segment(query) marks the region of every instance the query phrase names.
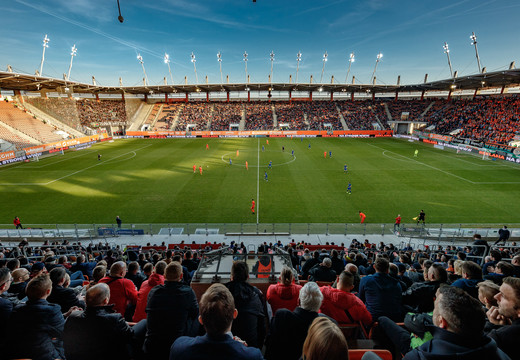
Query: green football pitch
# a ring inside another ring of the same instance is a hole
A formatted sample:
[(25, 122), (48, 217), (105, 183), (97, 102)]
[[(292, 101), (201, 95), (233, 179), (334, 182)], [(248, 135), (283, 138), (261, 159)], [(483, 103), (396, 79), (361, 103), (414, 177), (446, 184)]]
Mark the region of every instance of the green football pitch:
[[(366, 139), (314, 138), (260, 138), (200, 139), (127, 139), (97, 144), (90, 148), (0, 168), (0, 188), (2, 200), (2, 223), (10, 224), (14, 216), (19, 216), (24, 224), (72, 224), (113, 223), (117, 214), (126, 223), (359, 223), (359, 209), (367, 215), (366, 223), (392, 223), (399, 213), (405, 222), (410, 222), (424, 208), (427, 223), (451, 223), (504, 224), (518, 223), (520, 208), (520, 166), (499, 161), (484, 160), (471, 155), (439, 150), (429, 145), (387, 138)], [(253, 215), (250, 210), (252, 198), (256, 201), (257, 212)], [(348, 182), (352, 183), (352, 195), (346, 193)], [(344, 172), (344, 164), (348, 164), (348, 173)], [(412, 156), (417, 148), (419, 152), (417, 157)], [(268, 162), (272, 160), (272, 168), (268, 169)]]

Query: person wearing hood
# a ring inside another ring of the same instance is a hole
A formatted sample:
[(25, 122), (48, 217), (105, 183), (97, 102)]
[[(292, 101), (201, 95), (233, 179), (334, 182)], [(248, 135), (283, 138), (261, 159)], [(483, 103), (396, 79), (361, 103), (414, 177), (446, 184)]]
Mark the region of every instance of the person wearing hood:
[(231, 281), (225, 284), (233, 296), (238, 315), (233, 323), (231, 332), (246, 342), (251, 347), (261, 348), (265, 337), (266, 329), (266, 311), (266, 307), (263, 295), (261, 291), (247, 282), (249, 275), (249, 269), (247, 264), (241, 261), (233, 262), (231, 270)]
[(461, 289), (450, 286), (442, 286), (437, 290), (432, 319), (434, 325), (431, 329), (433, 339), (409, 352), (404, 356), (404, 360), (454, 359), (463, 360), (483, 359), (492, 360), (502, 360), (511, 359), (499, 348), (494, 340), (484, 335), (485, 313), (480, 303)]
[(132, 321), (136, 323), (147, 318), (146, 312), (146, 308), (148, 300), (148, 296), (150, 292), (155, 286), (164, 284), (164, 272), (167, 265), (165, 261), (159, 261), (155, 266), (154, 270), (149, 279), (143, 282), (138, 293), (138, 298), (136, 307), (135, 312), (133, 316)]
[(280, 283), (269, 286), (266, 297), (272, 309), (273, 316), (275, 315), (277, 310), (283, 308), (293, 311), (297, 307), (299, 292), (302, 286), (294, 283), (294, 275), (292, 271), (288, 266), (284, 266), (279, 276)]

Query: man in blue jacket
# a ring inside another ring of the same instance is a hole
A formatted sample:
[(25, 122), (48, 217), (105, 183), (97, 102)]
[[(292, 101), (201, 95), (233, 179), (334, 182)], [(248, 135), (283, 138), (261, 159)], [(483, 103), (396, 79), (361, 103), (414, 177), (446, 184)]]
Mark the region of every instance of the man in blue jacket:
[(482, 276), (482, 270), (479, 265), (472, 261), (464, 261), (461, 266), (462, 273), (462, 277), (454, 282), (452, 286), (460, 288), (467, 292), (468, 294), (477, 299), (478, 299), (478, 291), (477, 284), (483, 281)]
[(431, 329), (433, 339), (406, 354), (404, 360), (454, 359), (463, 360), (485, 359), (490, 360), (503, 360), (510, 359), (502, 350), (498, 349), (496, 342), (492, 339), (484, 335), (485, 316), (484, 311), (480, 303), (461, 289), (450, 286), (441, 286), (437, 291), (432, 319), (434, 325)]
[(258, 360), (263, 359), (260, 349), (252, 347), (248, 347), (240, 338), (234, 337), (231, 331), (232, 324), (238, 313), (235, 307), (233, 296), (229, 290), (223, 284), (214, 284), (203, 294), (200, 304), (200, 312), (199, 321), (204, 327), (206, 331), (206, 335), (193, 338), (185, 336), (180, 337), (176, 340), (171, 348), (169, 360), (197, 360), (210, 359), (214, 360), (225, 359), (248, 360)]

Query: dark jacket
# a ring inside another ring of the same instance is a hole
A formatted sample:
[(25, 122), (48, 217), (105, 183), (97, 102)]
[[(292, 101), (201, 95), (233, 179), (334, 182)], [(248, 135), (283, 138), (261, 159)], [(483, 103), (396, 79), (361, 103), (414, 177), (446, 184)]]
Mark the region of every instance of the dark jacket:
[(10, 346), (5, 350), (11, 358), (30, 358), (34, 360), (51, 360), (64, 358), (63, 343), (62, 338), (64, 326), (64, 319), (59, 305), (51, 304), (45, 300), (41, 299), (34, 301), (29, 300), (26, 304), (17, 306), (13, 311), (10, 318), (8, 327), (10, 330), (7, 341)]
[(265, 305), (262, 292), (255, 287), (246, 282), (238, 282), (232, 281), (225, 284), (233, 296), (235, 303), (235, 307), (238, 311), (238, 316), (233, 322), (232, 329), (232, 333), (247, 342), (248, 346), (261, 348), (264, 341), (266, 329), (265, 316), (266, 318)]
[(315, 266), (315, 265), (320, 263), (320, 259), (317, 259), (313, 257), (304, 262), (301, 271), (303, 280), (307, 280), (309, 273), (308, 275), (309, 270)]
[(439, 360), (443, 359), (450, 360), (474, 360), (478, 359), (495, 360), (509, 360), (508, 356), (498, 348), (494, 340), (484, 336), (469, 339), (437, 327), (432, 327), (431, 331), (434, 338), (417, 348), (407, 353), (403, 360)]
[(28, 282), (18, 282), (20, 283), (12, 284), (11, 284), (8, 290), (8, 293), (10, 294), (14, 294), (18, 297), (17, 298), (21, 300), (22, 299), (26, 296), (25, 292), (25, 288), (26, 288)]
[(318, 264), (318, 265), (314, 266), (309, 272), (310, 277), (309, 278), (310, 281), (317, 281), (334, 282), (336, 279), (336, 272), (331, 268)]
[[(13, 303), (9, 300), (1, 296), (0, 297), (0, 324), (7, 324), (12, 312), (13, 308)], [(0, 325), (0, 346), (4, 346), (5, 337), (8, 333), (10, 330), (4, 325)]]
[(47, 302), (60, 305), (62, 313), (66, 313), (72, 306), (77, 306), (83, 309), (86, 307), (84, 301), (78, 299), (76, 293), (73, 289), (69, 288), (65, 288), (61, 286), (53, 286), (51, 294), (47, 297)]
[(67, 360), (98, 360), (129, 359), (128, 345), (132, 339), (133, 335), (133, 330), (125, 321), (121, 314), (115, 313), (111, 306), (90, 307), (83, 311), (74, 311), (65, 322), (63, 342), (64, 340), (65, 355)]
[(277, 311), (276, 316), (272, 318), (266, 343), (266, 351), (265, 355), (266, 359), (271, 360), (279, 359), (282, 360), (298, 360), (302, 353), (303, 344), (307, 335), (308, 329), (313, 320), (320, 315), (316, 312), (297, 307), (293, 312), (286, 309), (281, 309)]
[(199, 263), (191, 259), (186, 259), (188, 260), (183, 260), (182, 265), (186, 267), (188, 271), (188, 272), (192, 273), (191, 272), (198, 269), (198, 267)]
[(402, 321), (404, 314), (401, 304), (402, 300), (402, 290), (398, 281), (387, 274), (381, 273), (376, 273), (376, 274), (362, 278), (360, 284), (358, 296), (365, 303), (375, 322), (381, 316), (386, 316), (397, 322)]
[(133, 282), (137, 289), (138, 290), (139, 290), (142, 284), (146, 279), (146, 277), (140, 273), (138, 272), (135, 274), (133, 274), (127, 273), (125, 277)]
[(457, 287), (462, 289), (468, 293), (468, 294), (477, 299), (478, 299), (478, 290), (477, 285), (478, 283), (484, 281), (481, 279), (465, 279), (461, 278), (461, 279), (456, 280), (451, 286)]
[(332, 269), (337, 273), (335, 274), (339, 276), (344, 270), (344, 266), (345, 267), (343, 260), (336, 257), (332, 257), (334, 258), (331, 258), (332, 262)]
[(263, 357), (259, 349), (246, 346), (235, 340), (227, 334), (217, 337), (211, 337), (207, 335), (193, 338), (184, 336), (177, 339), (173, 345), (170, 352), (169, 360), (204, 360), (208, 359), (217, 360), (226, 360), (230, 359), (237, 360), (262, 360)]
[(496, 326), (488, 322), (485, 329), (486, 335), (494, 339), (498, 347), (511, 357), (511, 359), (517, 359), (519, 355), (518, 342), (519, 337), (520, 339), (520, 318), (517, 318), (511, 325), (501, 326)]
[(411, 308), (413, 312), (418, 313), (430, 312), (433, 311), (434, 305), (434, 298), (437, 290), (441, 284), (441, 282), (435, 281), (428, 281), (423, 283), (414, 283), (407, 291), (403, 293), (403, 304), (407, 305)]
[(77, 264), (77, 263), (71, 266), (70, 271), (73, 273), (77, 271), (81, 271), (83, 274), (88, 276), (91, 281), (93, 277), (92, 272), (93, 270), (96, 266), (96, 262), (85, 262), (83, 263)]
[(149, 356), (164, 359), (168, 357), (169, 351), (172, 344), (178, 337), (186, 335), (195, 335), (197, 327), (197, 320), (199, 313), (198, 303), (195, 294), (192, 289), (181, 282), (173, 281), (167, 281), (162, 285), (155, 286), (150, 292), (148, 296), (148, 301), (146, 309), (147, 317), (147, 330), (144, 345), (144, 350)]

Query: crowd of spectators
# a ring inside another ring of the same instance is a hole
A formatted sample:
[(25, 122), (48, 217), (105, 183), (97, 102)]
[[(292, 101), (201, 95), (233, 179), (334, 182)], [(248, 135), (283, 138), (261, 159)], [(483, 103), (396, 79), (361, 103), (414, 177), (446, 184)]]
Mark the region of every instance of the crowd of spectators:
[(275, 110), (277, 118), (278, 127), (281, 128), (281, 123), (286, 125), (281, 129), (288, 130), (308, 130), (308, 125), (305, 121), (304, 111), (301, 102), (291, 102), (279, 101), (275, 103)]
[[(190, 283), (202, 255), (181, 244), (168, 251), (165, 246), (129, 247), (124, 250), (101, 243), (85, 247), (80, 243), (47, 243), (32, 248), (25, 240), (15, 247), (0, 247), (0, 342), (4, 358), (63, 359), (185, 359), (216, 358), (259, 359), (316, 359), (320, 358), (343, 359), (348, 351), (347, 336), (341, 328), (352, 324), (366, 330), (374, 328), (373, 339), (391, 351), (403, 354), (405, 359), (449, 358), (455, 354), (461, 359), (474, 359), (485, 353), (487, 359), (517, 359), (516, 339), (520, 331), (520, 257), (515, 245), (492, 248), (487, 258), (481, 248), (482, 240), (476, 234), (474, 246), (459, 247), (453, 246), (418, 249), (353, 240), (349, 246), (326, 244), (321, 250), (309, 251), (311, 245), (303, 243), (265, 243), (258, 247), (258, 254), (269, 254), (277, 247), (286, 251), (291, 265), (281, 269), (279, 283), (270, 285), (265, 295), (249, 283), (249, 277), (262, 277), (260, 268), (270, 263), (268, 256), (262, 255), (250, 272), (248, 263), (238, 260), (233, 263), (229, 283), (212, 285), (198, 302)], [(228, 251), (235, 254), (245, 251), (245, 244), (231, 243)], [(213, 244), (200, 245), (202, 253)]]
[(246, 104), (246, 130), (273, 130), (273, 111), (272, 109), (273, 105), (269, 102), (252, 102)]
[(346, 101), (337, 103), (343, 116), (347, 126), (351, 130), (374, 130), (373, 123), (377, 123), (374, 112), (371, 108), (376, 104), (370, 100), (365, 100), (363, 101)]
[[(313, 101), (311, 102), (307, 102), (306, 106), (307, 120), (309, 124), (309, 128), (312, 130), (344, 130), (340, 120), (337, 108), (335, 102), (327, 101)], [(330, 126), (326, 126), (326, 124), (330, 124)]]
[(127, 126), (127, 117), (126, 113), (125, 102), (121, 100), (101, 100), (99, 101), (91, 99), (76, 100), (77, 112), (82, 125), (91, 127), (108, 126)]
[(188, 125), (195, 125), (195, 128), (191, 127), (191, 130), (198, 131), (207, 130), (208, 122), (211, 118), (211, 114), (212, 104), (205, 102), (190, 102), (185, 104), (180, 113), (178, 117), (178, 121), (175, 130), (180, 131), (186, 131)]
[[(398, 100), (396, 101), (390, 101), (386, 102), (386, 106), (387, 106), (390, 113), (393, 121), (401, 121), (403, 113), (408, 113), (408, 117), (403, 120), (408, 121), (421, 121), (421, 116), (428, 107), (432, 102), (431, 100)], [(385, 120), (389, 117), (385, 115)], [(383, 119), (380, 117), (381, 121)]]
[(240, 124), (242, 118), (242, 114), (244, 106), (242, 102), (238, 102), (224, 103), (218, 102), (213, 104), (214, 106), (211, 121), (210, 129), (214, 131), (230, 131), (230, 124)]

